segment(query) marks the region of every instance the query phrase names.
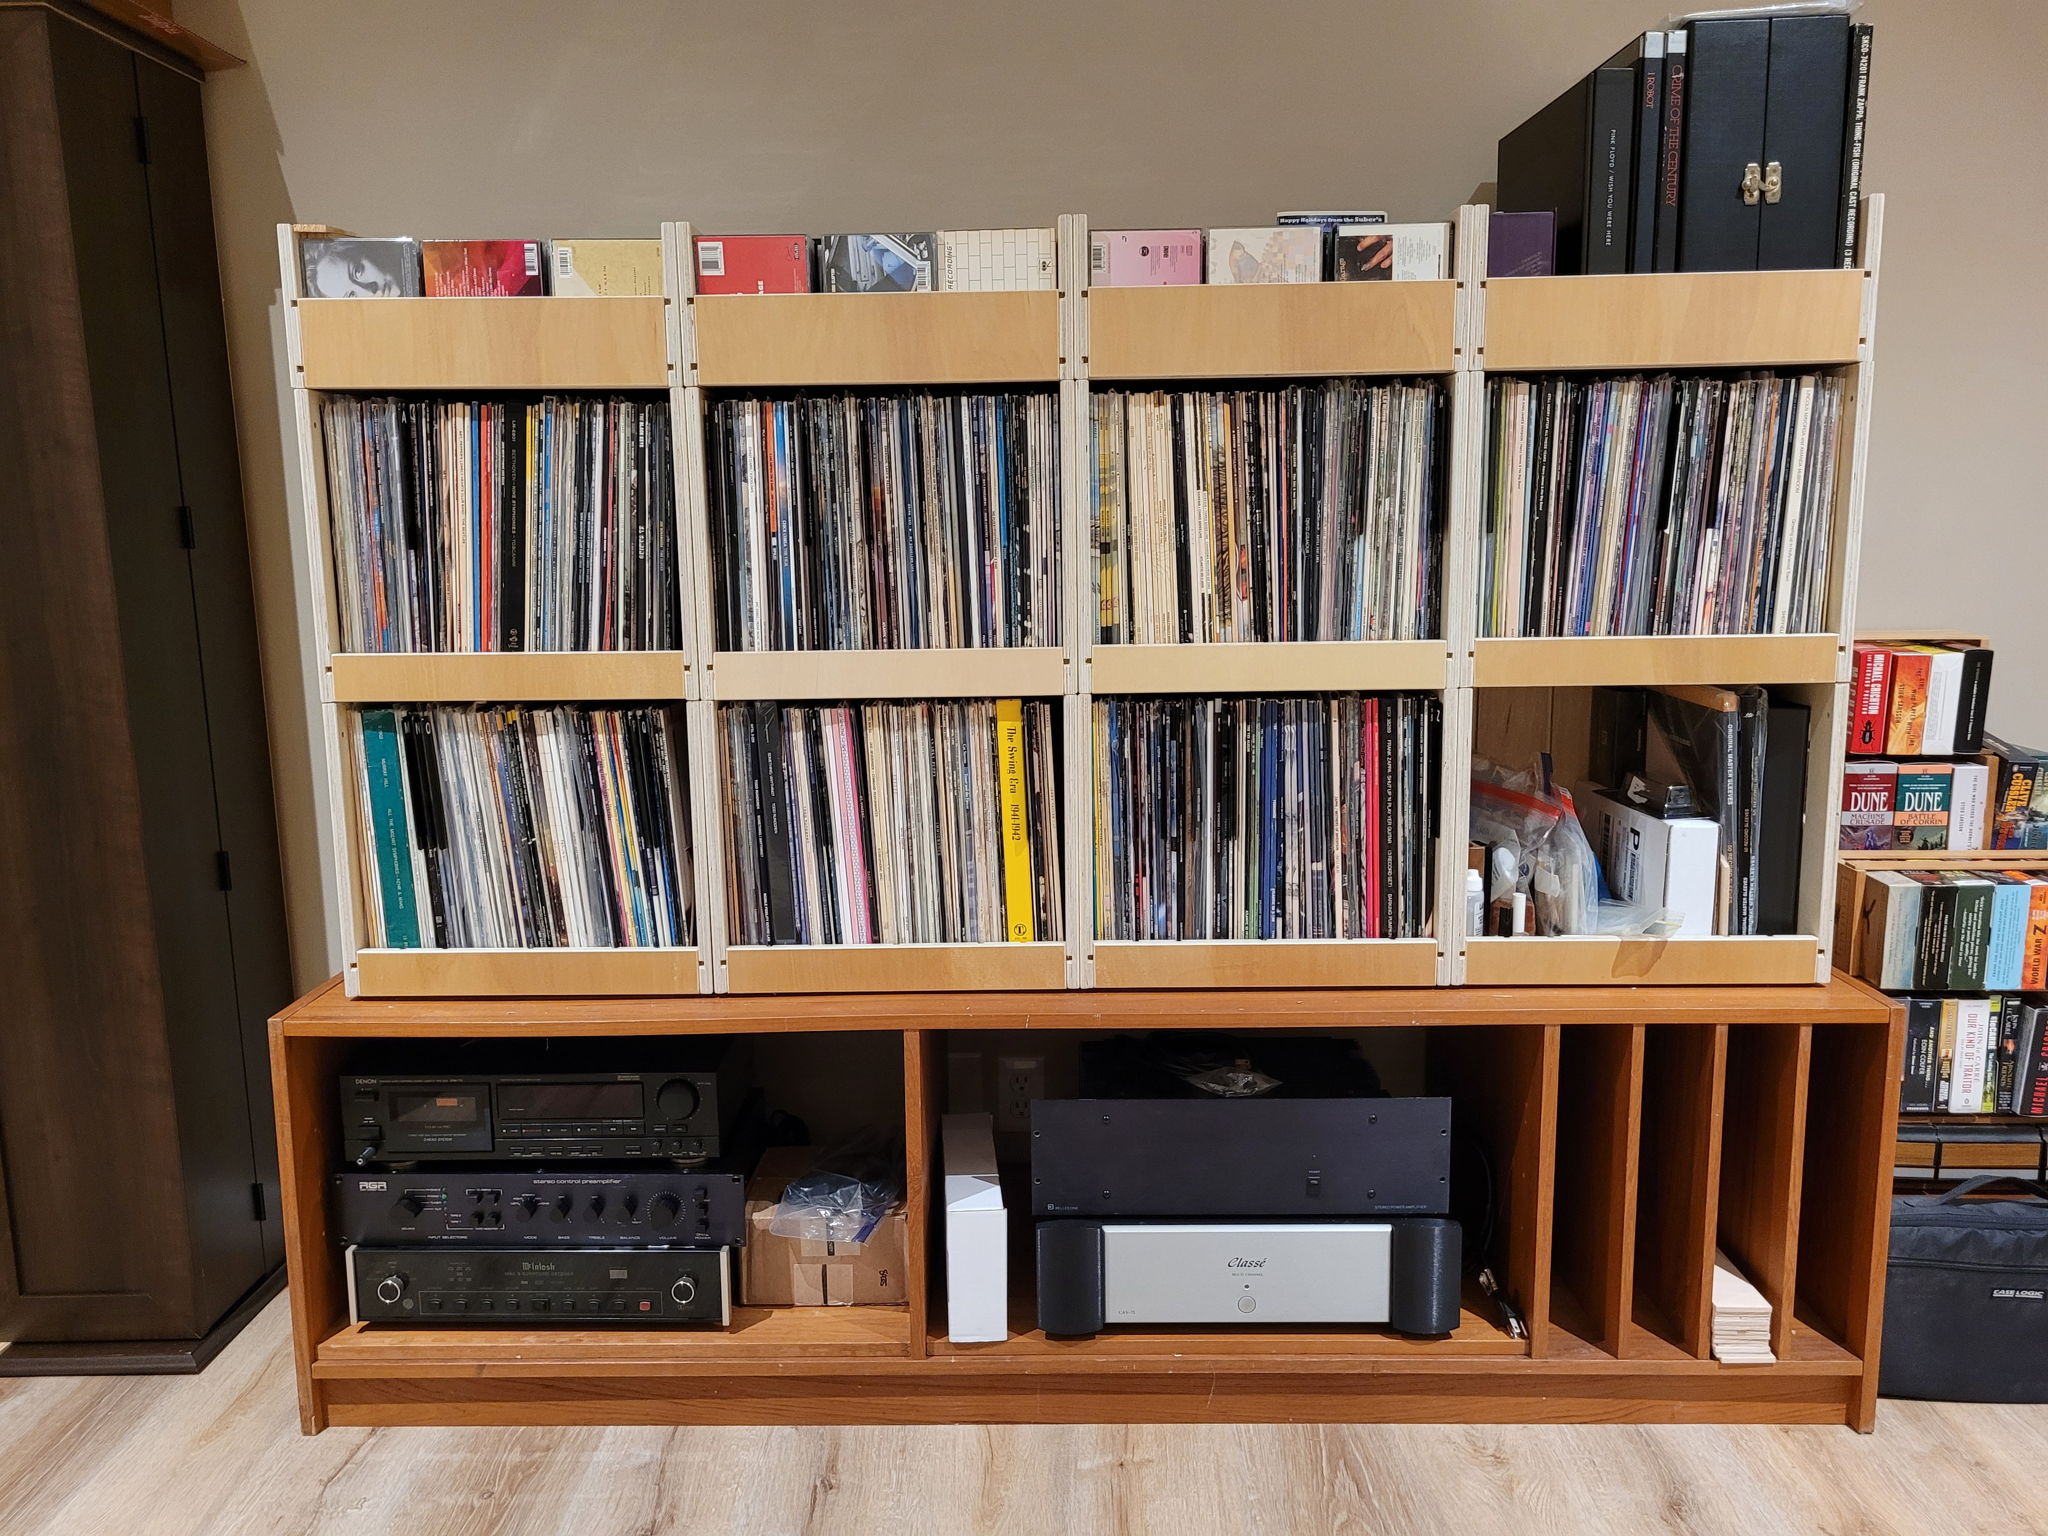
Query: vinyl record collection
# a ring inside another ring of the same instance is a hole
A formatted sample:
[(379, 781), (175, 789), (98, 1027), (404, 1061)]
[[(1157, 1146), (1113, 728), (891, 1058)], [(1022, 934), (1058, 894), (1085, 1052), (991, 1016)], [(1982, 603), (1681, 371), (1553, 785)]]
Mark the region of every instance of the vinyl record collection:
[(985, 700), (812, 707), (761, 702), (720, 708), (731, 941), (740, 944), (905, 944), (1059, 940), (1062, 936), (1055, 710), (1046, 700)]
[(1372, 383), (1341, 379), (1278, 389), (1199, 392), (1098, 392), (1093, 399), (1092, 443), (1101, 642), (1150, 644), (1429, 638), (1438, 634), (1444, 493), (1439, 461), (1447, 433), (1444, 389), (1436, 381)]
[(676, 523), (669, 412), (666, 401), (597, 395), (464, 400), (334, 396), (320, 402), (341, 650), (357, 652), (662, 650), (680, 648)]
[(1813, 632), (1823, 628), (1843, 384), (1829, 375), (1757, 373), (1734, 378), (1657, 376), (1506, 378), (1490, 381), (1487, 485), (1482, 512), (1478, 629), (1487, 636), (1663, 635)]
[(1438, 708), (1433, 696), (1414, 694), (1340, 694), (1314, 697), (1105, 698), (1094, 701), (1096, 916), (1098, 937), (1118, 940), (1404, 938), (1428, 933), (1432, 903)]
[(718, 559), (719, 644), (733, 650), (936, 648), (1058, 645), (1060, 638), (1056, 407), (1052, 394), (820, 396), (780, 400), (726, 399), (711, 406), (709, 427), (712, 536)]
[(370, 707), (353, 711), (369, 945), (398, 948), (675, 947), (693, 942), (690, 850), (684, 809), (680, 719), (659, 708), (518, 707)]

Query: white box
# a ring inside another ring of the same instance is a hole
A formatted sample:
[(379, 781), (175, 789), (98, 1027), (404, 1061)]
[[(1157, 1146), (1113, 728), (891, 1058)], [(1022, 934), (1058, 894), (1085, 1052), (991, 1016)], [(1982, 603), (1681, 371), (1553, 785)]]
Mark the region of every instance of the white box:
[(944, 1115), (942, 1119), (942, 1160), (947, 1281), (948, 1339), (954, 1343), (1002, 1342), (1008, 1338), (1008, 1298), (1007, 1223), (994, 1148), (992, 1116), (986, 1113)]
[(1644, 906), (1666, 908), (1683, 915), (1676, 937), (1710, 936), (1715, 932), (1719, 823), (1705, 818), (1662, 819), (1592, 786), (1582, 785), (1574, 794), (1580, 819), (1615, 897)]

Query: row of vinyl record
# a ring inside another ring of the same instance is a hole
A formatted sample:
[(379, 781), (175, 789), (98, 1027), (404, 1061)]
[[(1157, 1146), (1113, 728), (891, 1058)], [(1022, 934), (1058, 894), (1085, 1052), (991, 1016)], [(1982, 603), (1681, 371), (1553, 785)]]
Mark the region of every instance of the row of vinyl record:
[[(1413, 639), (1442, 634), (1448, 425), (1442, 383), (1340, 379), (1274, 389), (1094, 392), (1087, 429), (1097, 638), (1104, 643)], [(1825, 375), (1762, 375), (1730, 379), (1661, 377), (1494, 379), (1477, 599), (1481, 634), (1505, 636), (1814, 632), (1824, 626), (1841, 410), (1841, 382)], [(1057, 400), (1038, 393), (819, 394), (714, 400), (707, 419), (712, 571), (719, 645), (742, 650), (1043, 646), (1063, 643)], [(320, 405), (340, 647), (349, 651), (675, 649), (681, 630), (672, 441), (665, 402), (594, 395), (462, 400), (326, 395)], [(1933, 649), (1934, 666), (1984, 655)]]
[(1057, 645), (1061, 633), (1056, 402), (1049, 393), (993, 395), (814, 395), (788, 399), (719, 399), (709, 410), (711, 530), (717, 566), (719, 644), (734, 650), (924, 648)]
[(1437, 635), (1442, 573), (1446, 396), (1442, 384), (1335, 380), (1280, 389), (1164, 392), (1096, 392), (1091, 423), (1099, 639), (1103, 644), (1411, 639)]
[(1337, 694), (1310, 698), (1267, 697), (1096, 699), (1092, 724), (1096, 762), (1094, 819), (1096, 931), (1100, 937), (1124, 940), (1330, 939), (1411, 938), (1431, 933), (1439, 715), (1434, 696)]
[(339, 649), (358, 652), (676, 649), (680, 646), (680, 592), (670, 418), (666, 401), (612, 396), (547, 396), (532, 400), (327, 396), (319, 403)]
[(1983, 997), (1906, 997), (1906, 1038), (1899, 1106), (1902, 1113), (1996, 1114), (2048, 1119), (2048, 997), (2009, 991)]
[(1823, 629), (1844, 386), (1833, 375), (1762, 373), (1727, 379), (1687, 376), (1499, 378), (1490, 381), (1487, 481), (1482, 515), (1479, 626), (1483, 636), (1529, 636), (1805, 633)]

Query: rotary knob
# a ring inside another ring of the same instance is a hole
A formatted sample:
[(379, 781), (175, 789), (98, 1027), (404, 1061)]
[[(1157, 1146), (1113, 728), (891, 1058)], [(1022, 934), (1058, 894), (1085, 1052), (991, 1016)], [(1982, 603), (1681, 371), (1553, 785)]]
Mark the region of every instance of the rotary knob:
[(391, 1214), (398, 1221), (405, 1222), (417, 1217), (423, 1209), (423, 1202), (415, 1196), (409, 1194), (402, 1196), (391, 1204)]
[(375, 1294), (378, 1300), (387, 1305), (396, 1306), (406, 1290), (406, 1280), (402, 1274), (394, 1272), (383, 1277), (375, 1286)]
[(592, 1194), (586, 1203), (586, 1212), (588, 1219), (592, 1222), (601, 1222), (604, 1218), (607, 1207), (606, 1198), (601, 1194)]
[(651, 1227), (665, 1229), (674, 1225), (681, 1215), (681, 1201), (674, 1193), (664, 1192), (654, 1197), (648, 1208), (648, 1222)]
[(695, 1114), (701, 1101), (696, 1085), (684, 1078), (670, 1078), (661, 1084), (655, 1093), (655, 1103), (658, 1111), (672, 1126), (679, 1126)]
[(543, 1202), (540, 1208), (541, 1212), (550, 1223), (558, 1225), (568, 1219), (574, 1203), (569, 1195), (561, 1195), (550, 1201)]
[(614, 1202), (611, 1212), (612, 1221), (620, 1225), (631, 1225), (636, 1214), (638, 1202), (635, 1196), (630, 1193), (624, 1193)]
[(516, 1197), (511, 1204), (512, 1218), (517, 1222), (523, 1224), (531, 1222), (540, 1211), (540, 1202), (530, 1195)]
[(685, 1275), (678, 1278), (671, 1287), (670, 1294), (673, 1300), (680, 1306), (686, 1306), (693, 1302), (697, 1293), (695, 1283), (691, 1277)]

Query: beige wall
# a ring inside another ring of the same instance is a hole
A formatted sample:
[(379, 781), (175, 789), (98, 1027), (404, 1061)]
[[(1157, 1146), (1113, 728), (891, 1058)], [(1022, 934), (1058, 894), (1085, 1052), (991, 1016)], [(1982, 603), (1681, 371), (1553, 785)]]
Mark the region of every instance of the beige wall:
[[(901, 0), (892, 5), (500, 0), (180, 0), (179, 18), (254, 61), (208, 83), (209, 119), (298, 975), (306, 984), (334, 970), (324, 878), (300, 583), (305, 557), (286, 511), (273, 225), (292, 220), (428, 235), (651, 235), (661, 219), (688, 218), (711, 230), (833, 230), (1044, 222), (1072, 210), (1105, 225), (1260, 223), (1279, 207), (1367, 203), (1406, 218), (1442, 218), (1491, 176), (1495, 139), (1607, 53), (1666, 15), (1663, 0), (1325, 0), (1041, 0), (1007, 5)], [(1862, 591), (1865, 623), (1981, 628), (2001, 647), (1993, 726), (2048, 742), (2044, 497), (2036, 473), (2048, 333), (2041, 274), (2048, 224), (2041, 196), (2048, 104), (2037, 73), (2048, 48), (2048, 7), (2035, 0), (1871, 0), (1863, 15), (1877, 24), (1868, 186), (1890, 194)]]

